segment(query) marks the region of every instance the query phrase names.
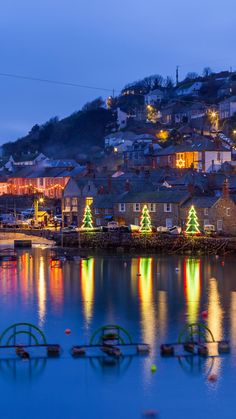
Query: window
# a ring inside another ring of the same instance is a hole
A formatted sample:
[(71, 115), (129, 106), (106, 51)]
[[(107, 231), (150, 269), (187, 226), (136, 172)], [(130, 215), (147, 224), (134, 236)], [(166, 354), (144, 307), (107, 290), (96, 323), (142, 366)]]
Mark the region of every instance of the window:
[(166, 227), (169, 228), (173, 227), (173, 219), (171, 218), (167, 218), (166, 221)]
[(97, 208), (95, 208), (95, 213), (96, 215), (99, 214), (99, 209)]
[(91, 206), (93, 202), (93, 198), (91, 197), (86, 197), (86, 207), (87, 205)]
[(107, 208), (105, 208), (105, 214), (108, 215), (109, 213), (109, 209)]
[(135, 212), (139, 212), (140, 210), (140, 203), (136, 203), (134, 204), (133, 205), (133, 211)]
[(172, 204), (168, 203), (165, 203), (164, 206), (164, 212), (172, 212)]
[(210, 224), (209, 219), (204, 219), (204, 228), (205, 226)]
[(97, 226), (101, 226), (101, 219), (100, 218), (96, 218), (96, 224)]
[(217, 229), (218, 231), (222, 231), (223, 229), (223, 221), (221, 220), (217, 220)]
[(44, 179), (42, 178), (39, 179), (39, 184), (40, 186), (44, 186)]
[(125, 209), (125, 204), (124, 203), (120, 203), (119, 206), (119, 211), (121, 212), (125, 212), (126, 208)]
[(140, 223), (139, 218), (136, 217), (134, 220), (134, 225), (139, 226)]
[(230, 208), (226, 208), (226, 215), (228, 216), (232, 215), (231, 214)]
[(207, 216), (208, 216), (209, 213), (208, 208), (204, 208), (204, 215)]
[(78, 202), (77, 198), (72, 198), (72, 206), (77, 206)]
[(148, 205), (150, 213), (151, 212), (156, 212), (156, 204), (152, 203)]

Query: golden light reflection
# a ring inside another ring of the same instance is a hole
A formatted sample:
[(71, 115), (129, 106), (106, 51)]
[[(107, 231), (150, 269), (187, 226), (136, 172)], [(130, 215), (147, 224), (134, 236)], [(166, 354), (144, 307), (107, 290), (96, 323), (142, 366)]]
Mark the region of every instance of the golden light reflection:
[(89, 258), (91, 259), (81, 261), (81, 288), (83, 303), (83, 308), (84, 316), (86, 320), (88, 326), (91, 321), (93, 313), (93, 309), (94, 289), (94, 258)]
[(231, 342), (234, 347), (236, 344), (236, 291), (232, 291), (231, 294)]
[(21, 293), (23, 297), (24, 300), (27, 300), (29, 296), (30, 285), (32, 284), (33, 270), (33, 260), (31, 254), (27, 252), (20, 255), (19, 260), (20, 265), (19, 274), (20, 285)]
[(39, 323), (41, 327), (42, 327), (45, 321), (46, 309), (46, 287), (45, 268), (45, 264), (43, 256), (40, 256), (39, 263), (39, 269), (38, 288), (38, 303), (39, 319)]
[(201, 287), (201, 263), (199, 259), (198, 260), (189, 258), (184, 259), (184, 280), (185, 294), (187, 306), (187, 315), (189, 323), (194, 323), (198, 321), (199, 310), (199, 306)]
[(221, 340), (223, 336), (223, 328), (222, 324), (223, 318), (223, 311), (221, 307), (220, 298), (219, 294), (217, 281), (215, 278), (211, 278), (209, 282), (209, 292), (208, 313), (208, 326), (212, 332), (215, 339), (216, 340)]
[(153, 302), (153, 297), (152, 292), (153, 294), (152, 275), (152, 258), (139, 258), (139, 292), (141, 312), (141, 324), (143, 340), (144, 342), (150, 344), (153, 348), (155, 341), (155, 314)]
[(167, 322), (168, 305), (167, 302), (167, 292), (165, 291), (161, 291), (161, 289), (158, 293), (158, 313), (159, 325), (158, 329), (160, 336), (161, 339), (164, 340), (166, 334)]
[(57, 312), (62, 308), (63, 298), (64, 289), (63, 284), (63, 275), (62, 268), (57, 266), (52, 269), (51, 268), (50, 285), (50, 291), (51, 297), (55, 311)]

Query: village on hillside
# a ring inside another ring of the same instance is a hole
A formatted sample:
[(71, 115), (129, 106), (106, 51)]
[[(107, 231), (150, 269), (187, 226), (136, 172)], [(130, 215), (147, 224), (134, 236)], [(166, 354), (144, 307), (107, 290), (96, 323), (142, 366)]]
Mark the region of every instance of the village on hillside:
[[(86, 207), (90, 207), (94, 227), (98, 228), (109, 225), (138, 227), (144, 206), (148, 208), (152, 224), (156, 228), (170, 229), (176, 226), (184, 230), (189, 210), (193, 205), (197, 212), (200, 228), (203, 233), (210, 226), (211, 232), (236, 236), (236, 73), (229, 71), (214, 73), (207, 67), (201, 76), (190, 72), (183, 81), (179, 81), (178, 68), (175, 83), (170, 78), (164, 79), (160, 76), (152, 76), (126, 86), (118, 96), (109, 96), (104, 103), (98, 99), (87, 105), (79, 115), (90, 119), (90, 133), (93, 128), (93, 117), (96, 112), (105, 112), (109, 120), (103, 128), (96, 144), (90, 138), (91, 148), (85, 150), (82, 145), (84, 142), (80, 132), (76, 143), (76, 132), (73, 127), (73, 151), (70, 156), (69, 145), (65, 156), (58, 153), (55, 139), (55, 155), (52, 147), (45, 150), (47, 140), (41, 134), (46, 132), (45, 127), (34, 127), (25, 139), (1, 146), (0, 175), (0, 201), (1, 221), (10, 224), (24, 212), (32, 215), (30, 208), (35, 209), (35, 202), (46, 201), (40, 207), (41, 212), (49, 214), (44, 219), (44, 226), (56, 221), (63, 228), (77, 228), (82, 225)], [(60, 121), (51, 121), (51, 129), (46, 131), (52, 140), (59, 131)], [(17, 143), (22, 145), (19, 153)]]

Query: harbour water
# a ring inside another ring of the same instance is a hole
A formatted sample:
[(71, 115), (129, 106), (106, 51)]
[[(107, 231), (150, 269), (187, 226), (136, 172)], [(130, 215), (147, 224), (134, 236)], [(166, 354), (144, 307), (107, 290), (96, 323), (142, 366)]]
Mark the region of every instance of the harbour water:
[[(17, 262), (0, 264), (0, 332), (15, 322), (31, 322), (44, 332), (48, 342), (61, 344), (63, 351), (59, 359), (16, 361), (0, 360), (1, 417), (5, 419), (36, 419), (40, 418), (73, 419), (139, 419), (149, 410), (159, 412), (159, 418), (171, 419), (176, 418), (234, 418), (234, 404), (236, 379), (236, 282), (234, 258), (208, 257), (195, 258), (174, 256), (122, 256), (108, 255), (91, 257), (86, 260), (69, 261), (53, 265), (50, 248), (37, 247), (30, 250), (22, 250), (17, 253)], [(94, 330), (106, 324), (118, 324), (128, 330), (134, 341), (150, 343), (152, 351), (149, 357), (138, 356), (121, 358), (119, 362), (105, 363), (101, 357), (73, 359), (70, 354), (71, 345), (88, 343)], [(204, 359), (198, 357), (182, 358), (161, 358), (159, 352), (160, 343), (176, 341), (179, 333), (186, 324), (200, 321), (202, 310), (207, 310), (208, 316), (204, 321), (212, 332), (216, 341), (226, 338), (231, 340), (231, 354)], [(218, 379), (213, 382), (209, 381), (209, 374), (215, 374)], [(154, 374), (150, 369), (153, 363), (158, 368)], [(71, 334), (65, 335), (66, 328), (71, 329)]]

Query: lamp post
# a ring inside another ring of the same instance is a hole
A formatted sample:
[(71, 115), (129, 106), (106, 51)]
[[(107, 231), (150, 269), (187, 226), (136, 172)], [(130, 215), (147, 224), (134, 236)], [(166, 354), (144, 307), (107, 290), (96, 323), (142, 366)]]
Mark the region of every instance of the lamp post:
[(42, 204), (44, 202), (44, 198), (41, 196), (36, 196), (34, 200), (34, 216), (35, 224), (39, 223), (38, 222), (38, 216), (39, 208), (39, 204)]

